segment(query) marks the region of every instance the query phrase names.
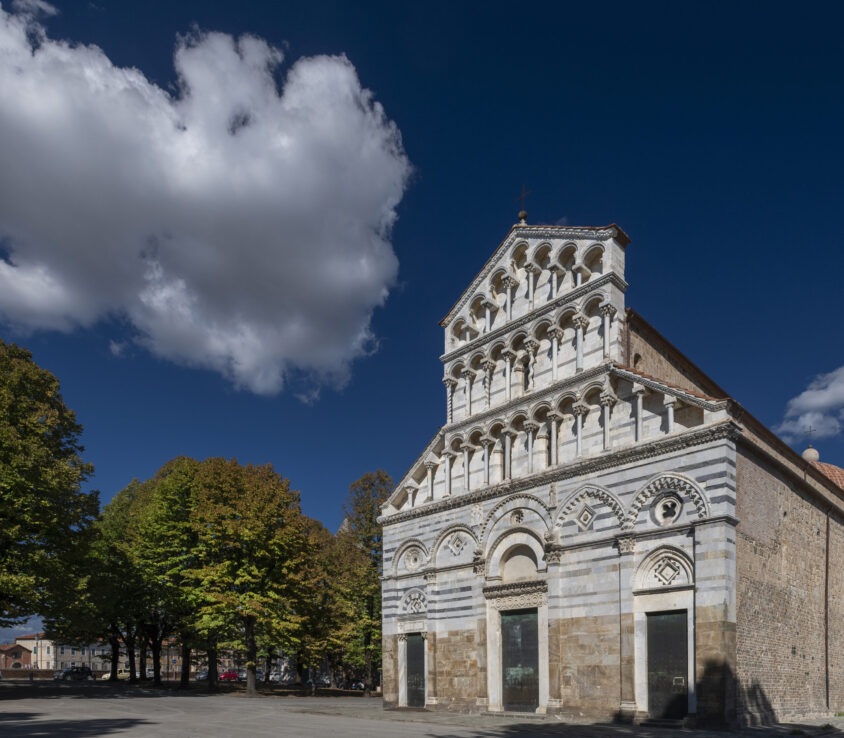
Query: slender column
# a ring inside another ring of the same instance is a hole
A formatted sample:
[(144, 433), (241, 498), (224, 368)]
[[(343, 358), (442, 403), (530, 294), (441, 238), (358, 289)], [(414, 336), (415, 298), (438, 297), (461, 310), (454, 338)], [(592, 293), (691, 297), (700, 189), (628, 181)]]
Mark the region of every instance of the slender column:
[(633, 391), (635, 398), (635, 439), (637, 442), (642, 441), (644, 437), (643, 426), (643, 398), (646, 393), (645, 387), (639, 384), (633, 384)]
[(559, 462), (558, 435), (558, 422), (562, 419), (562, 415), (554, 410), (547, 415), (550, 427), (550, 441), (551, 445), (550, 462), (552, 466), (556, 466)]
[(552, 383), (558, 380), (558, 367), (559, 343), (563, 336), (563, 329), (556, 327), (547, 332), (552, 339)]
[(579, 372), (583, 370), (583, 354), (584, 334), (589, 322), (587, 317), (581, 313), (579, 313), (573, 317), (573, 322), (576, 332), (576, 371)]
[(588, 412), (588, 405), (579, 401), (573, 405), (573, 411), (576, 421), (576, 456), (579, 457), (582, 455), (582, 440), (583, 418)]
[(552, 300), (557, 296), (558, 286), (558, 279), (560, 268), (558, 265), (551, 264), (549, 267), (551, 274), (551, 286)]
[(533, 308), (534, 302), (535, 277), (537, 272), (537, 267), (531, 263), (525, 264), (525, 270), (528, 276), (528, 297), (529, 305)]
[(581, 274), (579, 266), (575, 266), (573, 271), (574, 277), (574, 286), (576, 287), (581, 284)]
[(539, 426), (534, 422), (528, 422), (523, 425), (527, 434), (528, 450), (528, 474), (533, 473), (534, 469), (534, 460), (533, 456), (534, 442), (534, 435)]
[(600, 311), (603, 322), (603, 355), (605, 359), (610, 357), (610, 331), (612, 319), (616, 312), (616, 308), (612, 305), (608, 303), (600, 305)]
[(457, 385), (457, 381), (450, 377), (446, 377), (442, 380), (446, 387), (447, 395), (447, 423), (453, 423), (453, 393), (454, 389)]
[(510, 349), (506, 349), (502, 353), (505, 363), (505, 374), (506, 396), (506, 401), (510, 401), (512, 398), (512, 367), (513, 361), (516, 357), (516, 353)]
[(482, 303), (485, 311), (485, 328), (484, 332), (487, 333), (490, 331), (491, 325), (491, 304), (487, 299)]
[(513, 277), (507, 276), (502, 280), (502, 284), (505, 286), (506, 292), (506, 311), (507, 321), (512, 320), (512, 289), (519, 283)]
[(472, 384), (475, 376), (475, 372), (469, 369), (465, 369), (460, 373), (464, 381), (464, 391), (466, 407), (466, 417), (472, 416)]
[(509, 481), (512, 477), (512, 431), (507, 430), (503, 432), (504, 438), (504, 478)]
[(453, 452), (449, 451), (443, 451), (445, 489), (445, 496), (450, 498), (452, 490), (452, 481), (451, 476)]
[(515, 376), (516, 397), (522, 397), (524, 393), (524, 374), (525, 368), (523, 360), (524, 354), (520, 352), (521, 355), (517, 356), (514, 368)]
[(464, 443), (461, 447), (463, 454), (463, 459), (464, 493), (470, 492), (470, 451), (473, 447), (467, 443)]
[(484, 371), (486, 410), (491, 408), (491, 391), (493, 378), (496, 362), (492, 360), (489, 360), (482, 363), (482, 368)]
[(490, 483), (490, 446), (494, 443), (494, 439), (485, 436), (481, 441), (483, 448), (483, 480), (484, 486), (488, 486)]
[(427, 476), (428, 500), (433, 502), (434, 494), (434, 471), (437, 465), (435, 461), (429, 460), (424, 462)]
[(611, 409), (617, 400), (616, 396), (613, 392), (611, 388), (607, 387), (602, 392), (600, 398), (600, 402), (602, 406), (603, 426), (603, 448), (605, 452), (611, 449), (611, 429), (610, 425), (611, 417)]
[(674, 420), (675, 408), (678, 403), (677, 399), (675, 397), (668, 395), (664, 395), (664, 405), (666, 409), (667, 417), (667, 433), (674, 433)]
[(535, 378), (537, 358), (537, 354), (539, 343), (536, 339), (529, 339), (524, 343), (528, 353), (528, 391), (532, 391), (536, 389)]

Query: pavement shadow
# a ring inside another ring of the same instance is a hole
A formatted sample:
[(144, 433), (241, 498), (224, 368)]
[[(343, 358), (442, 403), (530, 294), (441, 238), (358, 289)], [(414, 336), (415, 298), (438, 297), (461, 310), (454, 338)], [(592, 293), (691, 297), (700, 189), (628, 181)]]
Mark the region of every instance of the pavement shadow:
[(0, 713), (0, 734), (5, 738), (31, 738), (47, 736), (55, 736), (60, 738), (69, 737), (103, 736), (125, 731), (134, 727), (151, 724), (147, 720), (128, 718), (65, 720), (37, 720), (40, 713), (13, 712), (9, 713)]

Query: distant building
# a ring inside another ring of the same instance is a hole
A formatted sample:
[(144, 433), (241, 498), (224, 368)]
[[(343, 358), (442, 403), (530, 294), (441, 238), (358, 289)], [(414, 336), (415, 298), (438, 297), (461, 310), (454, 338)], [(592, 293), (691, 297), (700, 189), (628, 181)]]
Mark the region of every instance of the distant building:
[(26, 669), (30, 668), (32, 654), (30, 650), (24, 646), (16, 643), (14, 644), (0, 644), (0, 670), (5, 669), (18, 669), (22, 668)]
[(44, 633), (37, 633), (21, 636), (15, 639), (16, 644), (26, 646), (32, 653), (32, 668), (44, 670), (59, 670), (73, 666), (87, 666), (94, 671), (104, 671), (110, 668), (111, 649), (108, 644), (102, 643), (82, 646), (76, 645), (64, 645), (46, 637)]
[[(710, 723), (747, 723), (844, 710), (844, 566), (844, 470), (799, 455), (745, 410), (625, 302), (628, 236), (618, 227), (532, 226), (521, 217), (442, 321), (446, 420), (383, 505), (383, 679), (385, 704), (465, 711), (525, 711), (601, 719), (687, 718)], [(678, 273), (684, 289), (707, 289), (692, 273)], [(776, 364), (761, 358), (748, 372), (776, 372)], [(683, 311), (672, 289), (664, 310)], [(719, 269), (700, 253), (699, 270)], [(757, 316), (736, 316), (750, 331)]]

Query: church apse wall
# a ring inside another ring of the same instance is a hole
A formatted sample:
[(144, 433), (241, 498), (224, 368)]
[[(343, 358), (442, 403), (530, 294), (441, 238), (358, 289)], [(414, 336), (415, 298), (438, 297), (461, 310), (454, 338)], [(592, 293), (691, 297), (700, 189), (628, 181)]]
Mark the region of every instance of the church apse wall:
[(747, 446), (746, 418), (729, 398), (705, 393), (719, 389), (679, 354), (649, 364), (654, 373), (664, 367), (671, 377), (640, 371), (626, 363), (631, 341), (650, 357), (669, 353), (663, 338), (632, 339), (624, 299), (627, 238), (620, 229), (516, 225), (443, 320), (445, 420), (383, 507), (384, 705), (475, 712), (532, 712), (581, 718), (642, 720), (649, 717), (720, 724), (739, 722), (750, 709), (738, 689), (757, 674), (766, 655), (746, 646), (748, 614), (742, 554), (740, 499), (736, 445)]

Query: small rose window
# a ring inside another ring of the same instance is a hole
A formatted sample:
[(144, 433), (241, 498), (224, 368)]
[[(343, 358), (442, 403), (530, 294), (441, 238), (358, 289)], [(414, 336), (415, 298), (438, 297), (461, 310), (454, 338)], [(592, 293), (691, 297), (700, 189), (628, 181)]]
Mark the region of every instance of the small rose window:
[(666, 526), (675, 523), (679, 520), (682, 507), (682, 502), (676, 495), (670, 494), (659, 498), (654, 504), (653, 515), (656, 523), (662, 526)]

